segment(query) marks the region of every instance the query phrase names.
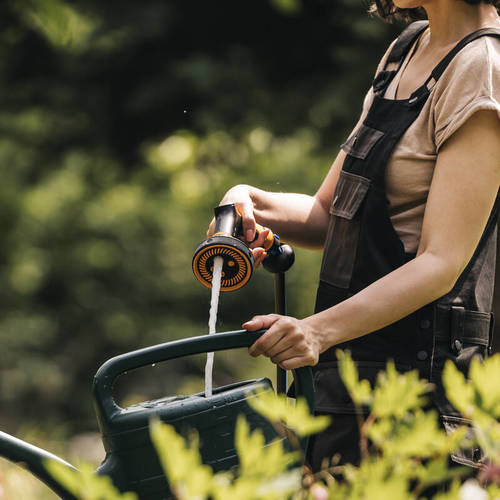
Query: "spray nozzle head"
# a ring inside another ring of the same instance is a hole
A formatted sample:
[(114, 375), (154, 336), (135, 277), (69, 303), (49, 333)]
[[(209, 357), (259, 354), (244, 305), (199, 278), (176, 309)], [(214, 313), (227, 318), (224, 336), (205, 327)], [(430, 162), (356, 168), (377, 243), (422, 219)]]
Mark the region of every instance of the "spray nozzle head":
[(242, 220), (234, 204), (218, 206), (214, 209), (215, 217), (215, 224), (214, 235), (201, 242), (195, 250), (192, 263), (193, 271), (197, 279), (204, 285), (211, 288), (213, 273), (214, 259), (217, 255), (223, 259), (221, 286), (221, 291), (229, 291), (238, 289), (245, 285), (252, 275), (254, 263), (252, 253), (247, 244), (237, 237), (242, 234)]
[[(196, 277), (204, 286), (211, 288), (213, 274), (214, 258), (219, 255), (224, 261), (222, 270), (221, 291), (231, 291), (242, 287), (248, 282), (253, 272), (254, 263), (252, 252), (247, 244), (239, 238), (243, 235), (242, 219), (234, 204), (228, 204), (214, 208), (215, 222), (214, 234), (200, 243), (194, 253), (192, 264), (193, 271)], [(288, 245), (282, 245), (278, 236), (270, 232), (263, 245), (268, 255), (263, 262), (264, 269), (274, 273), (285, 272), (294, 263), (294, 252)], [(258, 225), (257, 232), (265, 229)]]
[(229, 291), (238, 289), (245, 285), (251, 277), (253, 270), (253, 258), (252, 253), (248, 246), (236, 237), (223, 235), (218, 234), (208, 238), (199, 244), (194, 254), (192, 263), (193, 271), (197, 279), (206, 287), (211, 288), (212, 284), (214, 261), (215, 257), (220, 256), (223, 260), (222, 274), (221, 283), (221, 291)]

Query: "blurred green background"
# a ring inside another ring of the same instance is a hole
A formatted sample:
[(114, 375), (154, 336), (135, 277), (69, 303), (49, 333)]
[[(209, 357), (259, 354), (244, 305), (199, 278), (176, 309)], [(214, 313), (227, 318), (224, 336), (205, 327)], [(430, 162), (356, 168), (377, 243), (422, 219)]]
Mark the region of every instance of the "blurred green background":
[[(148, 345), (207, 332), (209, 292), (196, 281), (190, 269), (194, 248), (203, 239), (214, 208), (230, 185), (246, 182), (269, 190), (314, 193), (361, 110), (361, 103), (382, 53), (400, 29), (367, 16), (367, 4), (358, 0), (159, 1), (105, 0), (6, 0), (0, 4), (0, 371), (0, 429), (19, 435), (56, 434), (62, 438), (96, 429), (91, 396), (92, 377), (102, 362), (114, 355)], [(145, 369), (121, 381), (116, 393), (125, 403), (168, 394), (200, 390), (204, 358), (200, 357)], [(253, 314), (273, 312), (273, 276), (260, 268), (246, 287), (221, 297), (217, 331), (236, 329)], [(287, 276), (289, 314), (301, 317), (312, 313), (320, 253), (296, 250), (296, 263)], [(254, 360), (244, 352), (216, 356), (215, 384), (275, 372), (266, 360)]]

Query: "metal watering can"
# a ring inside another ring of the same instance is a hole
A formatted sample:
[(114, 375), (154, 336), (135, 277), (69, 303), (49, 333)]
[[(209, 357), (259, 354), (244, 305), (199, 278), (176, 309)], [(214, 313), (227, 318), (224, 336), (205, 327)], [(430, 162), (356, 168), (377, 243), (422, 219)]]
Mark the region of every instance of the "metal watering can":
[[(152, 416), (172, 425), (181, 433), (193, 428), (199, 433), (202, 459), (215, 470), (227, 470), (236, 466), (238, 462), (234, 446), (234, 432), (237, 416), (244, 413), (252, 428), (262, 428), (267, 441), (278, 438), (278, 434), (270, 423), (251, 409), (247, 402), (257, 390), (272, 390), (271, 380), (265, 378), (237, 383), (215, 389), (213, 395), (207, 399), (203, 393), (186, 396), (173, 396), (145, 402), (125, 408), (120, 408), (114, 400), (112, 390), (114, 382), (121, 374), (142, 367), (194, 354), (247, 347), (254, 343), (265, 331), (250, 332), (241, 330), (184, 339), (157, 345), (126, 353), (110, 359), (101, 366), (94, 377), (93, 392), (97, 417), (106, 454), (105, 459), (96, 472), (110, 477), (119, 491), (135, 491), (141, 500), (157, 500), (169, 498), (168, 485), (149, 435), (149, 422)], [(32, 473), (48, 485), (57, 495), (66, 500), (76, 500), (74, 496), (48, 474), (44, 466), (46, 459), (54, 459), (72, 469), (72, 465), (50, 453), (0, 431), (0, 455), (11, 461), (22, 464)], [(297, 395), (304, 395), (312, 412), (314, 406), (314, 391), (312, 373), (309, 368), (302, 368), (293, 372)]]

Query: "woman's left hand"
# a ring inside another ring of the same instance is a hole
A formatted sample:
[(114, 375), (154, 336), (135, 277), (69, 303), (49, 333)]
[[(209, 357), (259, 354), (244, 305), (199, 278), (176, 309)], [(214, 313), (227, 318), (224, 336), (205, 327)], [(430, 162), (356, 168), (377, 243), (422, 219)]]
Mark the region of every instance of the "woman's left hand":
[(265, 328), (269, 329), (249, 348), (250, 355), (255, 356), (264, 355), (270, 358), (272, 362), (287, 370), (294, 369), (305, 366), (312, 366), (317, 364), (320, 352), (320, 343), (313, 331), (304, 321), (291, 317), (274, 314), (256, 316), (241, 326), (250, 332)]

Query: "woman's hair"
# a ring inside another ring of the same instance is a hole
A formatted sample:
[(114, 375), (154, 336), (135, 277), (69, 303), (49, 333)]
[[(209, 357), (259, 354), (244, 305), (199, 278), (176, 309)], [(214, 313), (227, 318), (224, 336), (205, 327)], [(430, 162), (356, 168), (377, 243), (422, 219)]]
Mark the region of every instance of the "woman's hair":
[[(397, 8), (394, 4), (392, 0), (374, 0), (369, 9), (369, 12), (373, 13), (385, 20), (391, 22), (400, 19), (407, 21), (421, 20), (427, 18), (424, 8), (404, 9)], [(466, 3), (473, 4), (485, 3), (494, 5), (500, 14), (500, 0), (464, 0)]]

